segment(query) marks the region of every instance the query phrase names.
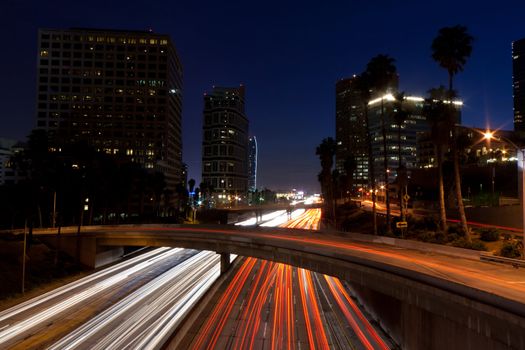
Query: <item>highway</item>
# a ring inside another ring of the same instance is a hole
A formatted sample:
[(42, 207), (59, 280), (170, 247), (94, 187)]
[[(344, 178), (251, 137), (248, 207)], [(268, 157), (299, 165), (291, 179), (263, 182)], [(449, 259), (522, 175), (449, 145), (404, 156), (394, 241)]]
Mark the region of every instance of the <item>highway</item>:
[(95, 273), (82, 279), (57, 289), (7, 310), (0, 312), (0, 348), (19, 349), (47, 348), (56, 349), (112, 349), (149, 347), (163, 342), (167, 335), (166, 331), (177, 324), (181, 318), (216, 279), (219, 275), (220, 265), (218, 255), (212, 252), (205, 252), (176, 248), (159, 248)]
[[(252, 258), (246, 258), (226, 289), (219, 298), (208, 316), (193, 336), (189, 349), (389, 349), (390, 345), (383, 338), (378, 331), (374, 329), (357, 305), (342, 282), (335, 278), (288, 265)], [(310, 209), (279, 225), (283, 227), (317, 229), (321, 214), (320, 209)]]

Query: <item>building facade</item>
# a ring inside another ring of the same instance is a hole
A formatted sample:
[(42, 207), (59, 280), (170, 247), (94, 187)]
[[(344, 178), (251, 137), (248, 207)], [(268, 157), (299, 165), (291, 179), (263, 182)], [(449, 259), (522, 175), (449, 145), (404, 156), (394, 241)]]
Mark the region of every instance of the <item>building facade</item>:
[(20, 152), (23, 152), (25, 146), (21, 143), (10, 139), (0, 138), (0, 186), (17, 184), (21, 180), (25, 179), (26, 175), (21, 169), (19, 169), (13, 165), (13, 156)]
[(216, 202), (222, 204), (231, 204), (235, 201), (245, 201), (248, 189), (248, 164), (249, 144), (248, 137), (249, 123), (245, 111), (245, 89), (243, 85), (238, 88), (222, 87), (214, 87), (210, 93), (205, 93), (204, 99), (203, 124), (203, 132), (202, 181), (213, 188)]
[(360, 187), (368, 185), (368, 169), (369, 165), (368, 152), (367, 130), (362, 95), (357, 86), (359, 77), (353, 76), (352, 78), (342, 79), (336, 83), (336, 168), (340, 174), (346, 174), (344, 166), (346, 160), (350, 157), (354, 158), (356, 165), (356, 169), (353, 175), (354, 182), (354, 187)]
[(257, 169), (258, 151), (258, 147), (256, 138), (257, 137), (253, 136), (249, 138), (249, 145), (248, 168), (248, 190), (252, 192), (256, 191), (257, 185)]
[(512, 55), (513, 77), (513, 100), (514, 122), (514, 130), (517, 131), (525, 132), (525, 38), (512, 42)]
[(182, 101), (182, 66), (169, 36), (145, 31), (124, 31), (74, 28), (65, 30), (53, 29), (40, 29), (38, 41), (38, 80), (36, 128), (48, 131), (59, 144), (84, 139), (97, 150), (125, 160), (140, 163), (144, 168), (163, 172), (168, 188), (174, 191), (177, 184), (181, 183), (182, 151), (182, 127), (181, 123)]
[[(387, 156), (388, 181), (393, 182), (397, 176), (397, 172), (399, 165), (399, 155), (401, 155), (401, 162), (406, 169), (412, 169), (418, 167), (418, 137), (421, 146), (425, 146), (425, 140), (424, 135), (430, 131), (430, 123), (423, 114), (424, 98), (415, 96), (405, 96), (403, 102), (400, 104), (391, 93), (372, 100), (368, 102), (369, 114), (369, 124), (371, 137), (373, 164), (376, 176), (379, 178), (384, 178), (384, 157)], [(398, 126), (395, 117), (398, 108), (402, 108), (406, 113), (406, 119)], [(419, 152), (419, 157), (423, 162), (428, 160), (433, 157), (428, 154), (428, 149), (421, 148)], [(386, 155), (384, 150), (382, 126), (383, 124), (383, 117), (386, 137)], [(459, 110), (462, 105), (461, 101), (454, 101), (452, 102)], [(458, 123), (461, 121), (460, 113), (458, 113)], [(401, 150), (399, 153), (399, 146)]]

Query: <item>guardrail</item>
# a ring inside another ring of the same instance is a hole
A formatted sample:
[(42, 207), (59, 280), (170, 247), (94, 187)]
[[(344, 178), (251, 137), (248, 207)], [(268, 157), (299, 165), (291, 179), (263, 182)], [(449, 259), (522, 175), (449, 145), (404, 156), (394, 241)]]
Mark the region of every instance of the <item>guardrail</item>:
[(525, 267), (525, 260), (509, 258), (499, 256), (495, 256), (490, 254), (485, 253), (481, 253), (480, 256), (480, 260), (485, 261), (489, 261), (507, 264), (511, 265), (516, 268), (523, 267)]

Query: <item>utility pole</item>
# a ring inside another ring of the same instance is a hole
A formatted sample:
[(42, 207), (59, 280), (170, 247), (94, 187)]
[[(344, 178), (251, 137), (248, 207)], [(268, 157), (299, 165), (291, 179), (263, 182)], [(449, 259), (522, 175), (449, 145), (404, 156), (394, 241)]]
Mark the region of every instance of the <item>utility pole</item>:
[(26, 219), (24, 227), (24, 234), (23, 247), (22, 266), (22, 287), (21, 285), (22, 294), (26, 293), (25, 292), (25, 276), (26, 256), (27, 236), (27, 219)]
[(56, 191), (54, 191), (53, 198), (53, 209), (52, 224), (52, 228), (55, 228), (56, 222)]

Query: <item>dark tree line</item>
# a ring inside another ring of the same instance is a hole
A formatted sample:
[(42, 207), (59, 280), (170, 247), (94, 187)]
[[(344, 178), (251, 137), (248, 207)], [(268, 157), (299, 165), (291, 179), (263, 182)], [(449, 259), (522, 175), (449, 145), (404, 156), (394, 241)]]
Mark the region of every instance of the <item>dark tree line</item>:
[(27, 175), (17, 184), (0, 186), (0, 225), (5, 228), (23, 227), (26, 223), (35, 227), (51, 227), (55, 225), (76, 225), (82, 217), (82, 224), (103, 224), (129, 222), (133, 220), (148, 220), (158, 217), (164, 217), (176, 214), (179, 209), (172, 205), (177, 194), (167, 190), (163, 173), (145, 170), (140, 165), (99, 152), (82, 140), (59, 147), (54, 146), (48, 134), (41, 130), (34, 130), (29, 137), (27, 148), (12, 159), (12, 163), (21, 172)]

